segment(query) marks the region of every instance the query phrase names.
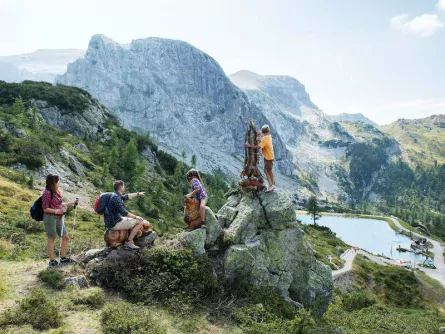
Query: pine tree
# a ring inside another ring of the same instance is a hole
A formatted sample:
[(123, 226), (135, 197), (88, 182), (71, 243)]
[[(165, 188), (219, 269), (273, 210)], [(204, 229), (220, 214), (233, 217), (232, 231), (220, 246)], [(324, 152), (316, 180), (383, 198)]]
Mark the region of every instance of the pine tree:
[(23, 100), (20, 98), (16, 98), (11, 108), (12, 108), (12, 113), (15, 115), (19, 115), (24, 114), (26, 109), (25, 108)]
[(184, 164), (180, 161), (179, 161), (176, 166), (173, 177), (174, 177), (174, 180), (178, 183), (180, 182), (183, 176), (183, 174)]
[(33, 117), (31, 127), (34, 130), (38, 130), (39, 128), (39, 111), (36, 106), (37, 105), (33, 105), (32, 110)]
[(191, 158), (191, 165), (192, 167), (196, 167), (197, 159), (196, 155), (194, 153)]
[(317, 199), (316, 196), (311, 196), (309, 199), (307, 209), (308, 213), (307, 214), (312, 216), (314, 224), (315, 225), (316, 225), (316, 221), (321, 217), (320, 211), (321, 212), (320, 208), (318, 205)]
[(118, 150), (116, 146), (113, 146), (113, 147), (110, 154), (110, 158), (109, 167), (110, 173), (115, 174), (117, 173), (118, 167), (119, 154)]
[(89, 135), (88, 130), (86, 130), (84, 131), (83, 140), (86, 144), (87, 143), (89, 142)]
[(134, 177), (138, 162), (138, 153), (136, 139), (132, 137), (130, 141), (127, 145), (124, 150), (122, 158), (122, 166), (125, 174), (128, 180), (130, 180)]

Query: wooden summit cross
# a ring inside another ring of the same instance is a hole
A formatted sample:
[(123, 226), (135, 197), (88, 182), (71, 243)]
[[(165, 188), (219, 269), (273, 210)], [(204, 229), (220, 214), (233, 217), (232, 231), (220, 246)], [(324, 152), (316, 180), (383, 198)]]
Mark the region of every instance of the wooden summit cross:
[[(259, 163), (259, 149), (245, 148), (245, 152), (244, 167), (240, 175), (241, 178), (238, 183), (241, 188), (244, 192), (255, 192), (264, 189), (263, 179), (262, 175), (258, 167)], [(245, 136), (245, 142), (258, 147), (258, 130), (253, 119), (249, 119), (247, 123), (247, 128)]]

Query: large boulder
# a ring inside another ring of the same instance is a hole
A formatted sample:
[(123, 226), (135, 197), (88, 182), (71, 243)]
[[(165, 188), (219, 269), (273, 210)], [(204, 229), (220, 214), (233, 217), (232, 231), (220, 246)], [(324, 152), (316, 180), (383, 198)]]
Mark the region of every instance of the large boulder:
[(333, 285), (330, 268), (315, 259), (311, 247), (304, 239), (304, 233), (299, 226), (291, 200), (285, 193), (279, 192), (261, 194), (257, 197), (243, 197), (236, 206), (225, 206), (217, 213), (228, 227), (223, 229), (223, 233), (232, 237), (233, 243), (225, 251), (223, 259), (223, 278), (225, 283), (229, 285), (242, 285), (248, 288), (276, 289), (282, 293), (283, 297), (297, 305), (301, 304), (307, 308), (312, 308), (316, 314), (321, 315), (326, 311), (333, 293)]
[(204, 228), (200, 228), (194, 230), (190, 232), (184, 232), (183, 237), (187, 246), (192, 250), (195, 257), (197, 257), (203, 254), (205, 254), (205, 247), (204, 249), (206, 238), (206, 231)]
[(210, 247), (214, 245), (220, 235), (222, 231), (222, 229), (215, 215), (212, 210), (208, 207), (206, 207), (206, 229), (205, 245), (206, 247)]

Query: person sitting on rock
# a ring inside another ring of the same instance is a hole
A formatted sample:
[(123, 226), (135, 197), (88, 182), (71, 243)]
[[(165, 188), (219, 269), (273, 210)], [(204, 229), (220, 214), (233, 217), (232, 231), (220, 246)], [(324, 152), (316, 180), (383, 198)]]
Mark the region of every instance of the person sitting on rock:
[(273, 191), (275, 189), (274, 180), (273, 168), (274, 156), (274, 150), (272, 142), (272, 137), (270, 133), (270, 129), (268, 125), (264, 125), (258, 133), (258, 136), (263, 135), (258, 146), (255, 146), (248, 143), (245, 144), (245, 147), (256, 149), (262, 149), (262, 154), (264, 158), (264, 171), (266, 175), (269, 185), (267, 192)]
[(114, 188), (115, 194), (112, 195), (107, 204), (104, 214), (104, 221), (106, 228), (116, 230), (127, 230), (132, 229), (125, 244), (126, 247), (130, 249), (136, 250), (141, 249), (134, 244), (133, 240), (136, 235), (144, 226), (150, 226), (149, 222), (140, 217), (129, 212), (124, 208), (123, 201), (134, 198), (138, 196), (145, 196), (145, 192), (141, 192), (126, 194), (124, 196), (125, 186), (123, 181), (119, 180), (114, 182)]
[(201, 177), (199, 173), (196, 169), (190, 169), (186, 175), (187, 182), (192, 188), (192, 192), (186, 195), (186, 197), (190, 197), (194, 196), (199, 201), (200, 205), (201, 228), (205, 228), (205, 209), (208, 198), (208, 196), (203, 185)]
[(64, 223), (64, 215), (68, 206), (77, 205), (76, 202), (62, 203), (62, 191), (60, 185), (60, 179), (58, 175), (53, 174), (49, 174), (46, 179), (46, 188), (42, 196), (42, 208), (44, 213), (43, 218), (44, 225), (47, 238), (47, 251), (50, 259), (49, 263), (49, 267), (56, 267), (59, 263), (55, 260), (54, 249), (54, 242), (57, 235), (63, 240), (61, 240), (60, 258), (60, 264), (68, 263), (72, 260), (66, 257), (67, 248), (69, 239), (66, 227)]

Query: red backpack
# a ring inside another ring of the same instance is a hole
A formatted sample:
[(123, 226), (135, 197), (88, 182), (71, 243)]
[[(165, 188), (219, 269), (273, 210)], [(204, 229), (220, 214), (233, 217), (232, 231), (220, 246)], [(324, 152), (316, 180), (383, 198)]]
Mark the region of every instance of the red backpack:
[(102, 193), (96, 198), (94, 206), (94, 210), (97, 214), (102, 215), (104, 214), (107, 208), (109, 201), (115, 194), (113, 193), (108, 192), (106, 193)]

